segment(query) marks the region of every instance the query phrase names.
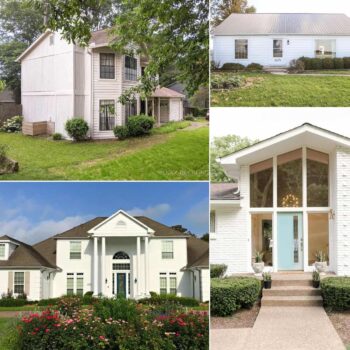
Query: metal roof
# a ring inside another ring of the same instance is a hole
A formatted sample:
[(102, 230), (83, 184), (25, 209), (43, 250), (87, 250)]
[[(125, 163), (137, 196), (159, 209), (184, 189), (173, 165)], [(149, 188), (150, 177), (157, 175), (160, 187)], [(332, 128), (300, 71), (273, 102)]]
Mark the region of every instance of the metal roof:
[(350, 18), (344, 14), (329, 14), (307, 13), (267, 13), (245, 14), (236, 14), (232, 14), (214, 29), (214, 35), (271, 35), (278, 34), (301, 35), (331, 35), (350, 36)]

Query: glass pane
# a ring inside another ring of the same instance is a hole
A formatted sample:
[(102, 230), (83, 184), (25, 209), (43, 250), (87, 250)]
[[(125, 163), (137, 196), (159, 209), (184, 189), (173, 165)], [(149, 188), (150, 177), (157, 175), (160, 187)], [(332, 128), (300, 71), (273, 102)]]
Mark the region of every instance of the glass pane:
[(336, 41), (334, 40), (315, 40), (316, 45), (315, 54), (317, 58), (336, 57)]
[(308, 216), (308, 262), (311, 266), (315, 261), (315, 256), (317, 251), (321, 251), (326, 254), (328, 259), (329, 253), (329, 230), (328, 213), (309, 213)]
[(167, 278), (165, 277), (160, 277), (160, 294), (167, 294)]
[(123, 263), (117, 263), (113, 264), (113, 270), (130, 270), (130, 264), (128, 263), (123, 264)]
[(298, 231), (298, 216), (296, 215), (297, 216), (293, 216), (293, 230), (294, 248), (294, 262), (297, 263), (299, 262), (299, 248)]
[(277, 187), (278, 207), (302, 207), (302, 150), (300, 149), (282, 155), (277, 158)]
[(248, 57), (248, 40), (235, 40), (235, 59), (247, 59)]
[(24, 272), (15, 272), (14, 279), (14, 283), (17, 284), (24, 284)]
[(172, 259), (173, 257), (173, 241), (162, 241), (162, 258), (165, 259)]
[(113, 54), (105, 54), (101, 53), (100, 56), (100, 78), (103, 79), (114, 79), (115, 77), (115, 55)]
[(273, 249), (272, 244), (272, 213), (266, 213), (264, 214), (252, 214), (251, 218), (252, 238), (251, 240), (252, 244), (252, 263), (255, 262), (255, 252), (263, 252), (263, 260), (266, 266), (273, 266), (272, 253)]
[(0, 257), (5, 257), (5, 244), (0, 244)]
[(254, 164), (250, 166), (250, 203), (251, 207), (273, 207), (273, 163), (272, 158), (264, 161)]
[(328, 154), (327, 154), (309, 149), (307, 151), (307, 207), (328, 207), (328, 194), (329, 164), (329, 158)]

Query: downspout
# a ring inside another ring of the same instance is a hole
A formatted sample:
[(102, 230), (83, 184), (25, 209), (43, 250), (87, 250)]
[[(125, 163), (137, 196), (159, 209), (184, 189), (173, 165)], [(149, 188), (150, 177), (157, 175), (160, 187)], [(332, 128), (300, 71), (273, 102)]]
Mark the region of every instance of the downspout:
[(75, 72), (76, 74), (75, 63), (75, 49), (76, 47), (74, 43), (73, 46), (73, 79), (72, 94), (73, 98), (72, 107), (72, 114), (71, 118), (74, 118), (75, 116), (75, 83), (76, 79)]
[(90, 70), (91, 68), (90, 77), (90, 124), (91, 128), (90, 135), (92, 139), (93, 137), (93, 132), (94, 128), (93, 119), (93, 103), (94, 99), (93, 88), (93, 57), (92, 50), (88, 48), (87, 47), (87, 52), (90, 56)]

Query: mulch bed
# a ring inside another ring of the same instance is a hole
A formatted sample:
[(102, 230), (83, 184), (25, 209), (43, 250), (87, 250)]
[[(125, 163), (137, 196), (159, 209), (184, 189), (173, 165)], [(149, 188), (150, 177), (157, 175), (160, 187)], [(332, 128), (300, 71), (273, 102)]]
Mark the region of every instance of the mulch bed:
[(242, 328), (252, 328), (258, 315), (260, 308), (260, 304), (256, 303), (251, 309), (241, 309), (237, 311), (234, 315), (227, 317), (211, 317), (211, 328), (214, 329)]
[(327, 311), (327, 313), (334, 327), (338, 333), (344, 344), (349, 347), (350, 345), (350, 311), (340, 312), (333, 312)]

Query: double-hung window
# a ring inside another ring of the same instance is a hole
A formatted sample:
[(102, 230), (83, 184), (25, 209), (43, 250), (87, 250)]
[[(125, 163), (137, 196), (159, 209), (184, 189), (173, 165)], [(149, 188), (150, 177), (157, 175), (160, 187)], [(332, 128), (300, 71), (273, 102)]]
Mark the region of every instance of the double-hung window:
[(169, 273), (165, 272), (161, 272), (160, 275), (160, 281), (159, 279), (160, 285), (160, 294), (163, 295), (168, 294), (177, 295), (177, 276), (176, 272), (171, 272)]
[(125, 56), (125, 80), (134, 81), (138, 80), (137, 79), (137, 59), (133, 57), (129, 56)]
[(73, 294), (79, 295), (83, 295), (84, 293), (84, 273), (67, 273), (66, 287), (67, 285), (66, 291), (67, 295), (75, 295)]
[(138, 100), (134, 99), (133, 100), (126, 102), (125, 107), (125, 123), (127, 122), (129, 117), (137, 115), (137, 101)]
[(100, 79), (115, 79), (115, 54), (113, 53), (100, 53)]
[(166, 273), (160, 273), (160, 294), (162, 295), (167, 294), (167, 278)]
[(248, 40), (244, 39), (245, 40), (238, 39), (236, 40), (235, 41), (235, 59), (247, 59), (248, 57)]
[(24, 272), (15, 272), (14, 275), (14, 293), (17, 294), (23, 294), (24, 292)]
[(173, 245), (173, 241), (169, 240), (163, 240), (162, 243), (162, 259), (172, 259), (174, 258)]
[(70, 259), (81, 259), (81, 241), (70, 241)]

